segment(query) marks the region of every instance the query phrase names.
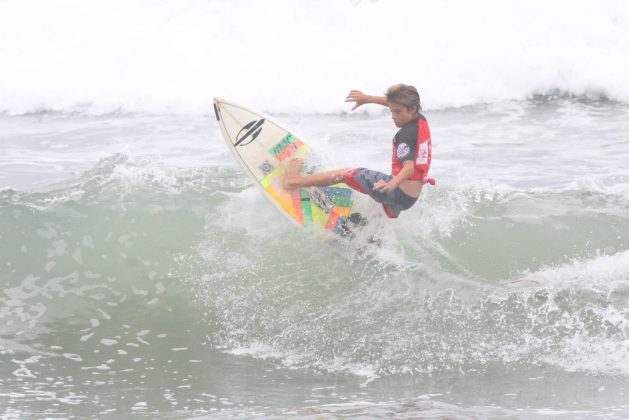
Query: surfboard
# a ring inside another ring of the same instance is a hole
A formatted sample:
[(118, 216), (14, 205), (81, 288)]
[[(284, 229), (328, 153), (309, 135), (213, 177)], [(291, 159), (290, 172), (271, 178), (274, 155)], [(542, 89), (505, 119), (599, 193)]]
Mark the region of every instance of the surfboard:
[(214, 110), (217, 121), (229, 149), (253, 182), (280, 213), (293, 222), (302, 227), (329, 231), (342, 236), (348, 234), (348, 222), (355, 206), (356, 198), (353, 190), (345, 184), (341, 183), (325, 187), (308, 187), (288, 191), (283, 188), (282, 181), (286, 171), (288, 161), (293, 158), (303, 158), (302, 173), (311, 173), (325, 169), (324, 159), (319, 155), (301, 138), (268, 116), (231, 101), (214, 97)]

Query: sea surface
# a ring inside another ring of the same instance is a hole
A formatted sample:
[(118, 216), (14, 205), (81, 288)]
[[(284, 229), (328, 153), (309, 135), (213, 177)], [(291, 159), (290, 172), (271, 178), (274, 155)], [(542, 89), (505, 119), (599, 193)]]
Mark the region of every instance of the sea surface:
[[(626, 2), (438, 2), (348, 1), (307, 2), (138, 1), (0, 1), (0, 418), (221, 418), (228, 417), (528, 419), (629, 419), (629, 164), (629, 7)], [(394, 221), (376, 214), (382, 246), (333, 239), (290, 225), (252, 184), (226, 147), (211, 109), (212, 96), (224, 97), (269, 113), (338, 167), (364, 167), (387, 172), (390, 167), (390, 143), (396, 129), (387, 110), (372, 104), (353, 112), (343, 98), (354, 87), (376, 95), (400, 80), (418, 86), (432, 133), (434, 187), (427, 185), (418, 203)], [(413, 36), (417, 52), (399, 67), (403, 40)]]

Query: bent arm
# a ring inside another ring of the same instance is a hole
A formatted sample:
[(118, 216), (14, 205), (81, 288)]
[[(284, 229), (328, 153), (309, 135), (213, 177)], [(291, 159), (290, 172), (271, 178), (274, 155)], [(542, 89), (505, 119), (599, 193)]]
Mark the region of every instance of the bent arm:
[(414, 164), (412, 160), (404, 161), (403, 166), (399, 173), (389, 181), (380, 180), (374, 184), (374, 188), (378, 191), (385, 192), (389, 192), (394, 190), (400, 186), (405, 180), (411, 177), (414, 172)]
[(403, 181), (409, 178), (413, 175), (414, 171), (414, 164), (413, 160), (407, 160), (403, 162), (403, 166), (399, 173), (392, 179), (389, 183), (393, 189), (397, 188)]

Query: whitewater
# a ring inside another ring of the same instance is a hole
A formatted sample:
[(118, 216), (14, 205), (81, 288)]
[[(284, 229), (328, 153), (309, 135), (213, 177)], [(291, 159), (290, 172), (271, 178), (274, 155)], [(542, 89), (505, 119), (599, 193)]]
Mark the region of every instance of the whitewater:
[[(502, 418), (629, 418), (629, 73), (629, 4), (621, 1), (453, 1), (159, 1), (4, 1), (0, 4), (0, 418), (117, 418), (133, 416), (179, 418), (269, 417)], [(343, 100), (351, 88), (377, 95), (399, 81), (417, 86), (432, 133), (435, 187), (427, 186), (417, 205), (394, 221), (376, 215), (384, 245), (328, 240), (287, 223), (250, 182), (223, 142), (212, 108), (212, 96), (225, 97), (270, 114), (340, 167), (362, 166), (386, 172), (390, 169), (390, 141), (396, 130), (386, 109), (373, 105), (354, 110)]]
[(11, 114), (48, 110), (99, 113), (115, 112), (200, 113), (208, 110), (208, 99), (219, 94), (267, 111), (294, 113), (335, 113), (347, 110), (337, 99), (352, 87), (379, 92), (394, 82), (407, 81), (420, 85), (425, 107), (436, 108), (474, 104), (478, 102), (528, 98), (532, 93), (545, 93), (556, 89), (574, 94), (628, 101), (629, 42), (627, 6), (621, 1), (580, 2), (562, 1), (483, 1), (468, 3), (460, 1), (428, 2), (349, 1), (293, 2), (273, 0), (268, 2), (187, 0), (183, 2), (155, 1), (112, 2), (63, 0), (55, 2), (39, 1), (2, 1), (0, 19), (0, 50), (2, 54), (2, 76), (0, 80), (0, 111)]

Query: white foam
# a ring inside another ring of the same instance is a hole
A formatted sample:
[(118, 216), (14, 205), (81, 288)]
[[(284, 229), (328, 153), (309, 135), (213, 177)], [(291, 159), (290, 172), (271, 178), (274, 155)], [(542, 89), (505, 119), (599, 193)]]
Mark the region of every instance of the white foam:
[(366, 379), (367, 383), (380, 377), (377, 373), (377, 368), (370, 364), (353, 362), (343, 357), (336, 357), (329, 361), (312, 361), (312, 355), (305, 353), (301, 353), (295, 350), (291, 351), (284, 351), (278, 350), (271, 346), (257, 341), (255, 341), (247, 345), (237, 345), (227, 350), (226, 353), (238, 356), (247, 356), (263, 360), (277, 360), (281, 361), (282, 365), (288, 368), (299, 368), (315, 367), (324, 371), (349, 373)]
[[(550, 298), (543, 314), (562, 313), (561, 319), (556, 321), (555, 327), (562, 329), (566, 328), (571, 332), (561, 338), (558, 351), (546, 355), (543, 361), (570, 371), (583, 371), (598, 374), (629, 376), (629, 364), (626, 357), (629, 347), (629, 341), (626, 337), (629, 330), (629, 311), (626, 307), (626, 297), (629, 290), (629, 250), (611, 255), (602, 254), (592, 258), (583, 260), (574, 260), (569, 263), (554, 267), (547, 267), (525, 276), (538, 280)], [(561, 302), (567, 298), (570, 302), (570, 310), (561, 307)], [(601, 331), (595, 329), (596, 324), (601, 326)], [(534, 290), (526, 293), (537, 293)]]
[(602, 286), (612, 288), (629, 282), (629, 251), (615, 253), (614, 255), (600, 254), (593, 258), (583, 260), (574, 258), (571, 262), (557, 266), (543, 268), (535, 272), (529, 271), (523, 273), (522, 277), (534, 279), (547, 286), (564, 287), (571, 285), (588, 286)]
[(118, 111), (168, 113), (209, 113), (211, 96), (226, 96), (268, 111), (285, 112), (347, 112), (352, 106), (342, 102), (348, 90), (357, 87), (377, 94), (393, 83), (406, 82), (419, 86), (428, 109), (489, 101), (524, 98), (534, 93), (558, 89), (578, 95), (603, 95), (623, 101), (629, 100), (629, 31), (629, 3), (611, 0), (594, 2), (570, 0), (501, 2), (497, 0), (426, 2), (402, 1), (324, 1), (304, 3), (281, 0), (262, 2), (192, 0), (184, 3), (116, 0), (85, 3), (79, 0), (0, 2), (0, 112), (16, 114), (41, 110), (84, 111), (97, 114)]
[[(626, 356), (629, 352), (629, 340), (616, 340), (598, 336), (595, 337), (584, 334), (576, 334), (575, 336), (564, 339), (562, 344), (562, 348), (559, 354), (548, 357), (545, 361), (558, 366), (568, 371), (583, 371), (601, 375), (618, 375), (629, 376), (629, 361)], [(623, 324), (626, 329), (629, 329), (629, 322), (625, 319)]]

